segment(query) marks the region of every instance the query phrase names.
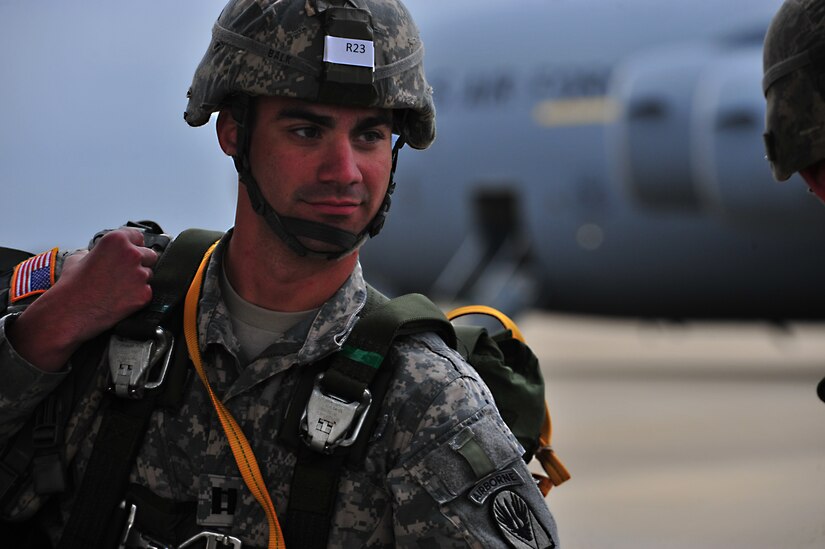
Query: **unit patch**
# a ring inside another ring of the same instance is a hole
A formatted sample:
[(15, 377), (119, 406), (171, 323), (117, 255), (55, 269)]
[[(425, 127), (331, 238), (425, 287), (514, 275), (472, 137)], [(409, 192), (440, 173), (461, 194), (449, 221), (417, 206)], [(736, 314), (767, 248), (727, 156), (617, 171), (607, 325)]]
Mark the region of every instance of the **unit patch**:
[(12, 277), (9, 297), (11, 304), (28, 297), (42, 293), (49, 289), (55, 283), (55, 266), (58, 249), (55, 248), (51, 250), (32, 257), (22, 262), (16, 266)]
[(241, 495), (242, 479), (235, 477), (224, 477), (215, 475), (201, 474), (199, 481), (199, 498), (197, 512), (197, 524), (202, 526), (221, 527), (228, 527), (232, 526), (235, 514)]
[(548, 533), (540, 523), (524, 499), (513, 491), (505, 490), (496, 495), (492, 507), (493, 517), (498, 527), (511, 547), (515, 549), (552, 549), (557, 546)]
[(478, 505), (482, 505), (486, 500), (489, 495), (504, 487), (524, 484), (524, 481), (515, 468), (510, 468), (505, 470), (495, 472), (482, 479), (479, 483), (477, 483), (469, 493), (469, 498)]

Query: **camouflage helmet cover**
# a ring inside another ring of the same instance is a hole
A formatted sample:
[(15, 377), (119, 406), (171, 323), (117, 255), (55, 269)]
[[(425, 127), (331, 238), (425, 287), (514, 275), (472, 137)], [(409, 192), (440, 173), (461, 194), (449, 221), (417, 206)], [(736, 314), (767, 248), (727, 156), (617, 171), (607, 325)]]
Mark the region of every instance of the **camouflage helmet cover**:
[(763, 89), (767, 102), (765, 144), (774, 178), (779, 181), (787, 180), (794, 173), (825, 158), (825, 69), (825, 0), (786, 0), (772, 20), (765, 38), (763, 54)]
[[(213, 28), (211, 43), (196, 71), (188, 95), (189, 101), (183, 118), (192, 126), (200, 126), (207, 122), (211, 113), (225, 106), (227, 99), (236, 94), (255, 96), (282, 96), (318, 101), (323, 81), (325, 33), (321, 13), (331, 6), (344, 3), (322, 0), (229, 0)], [(423, 67), (423, 46), (416, 26), (405, 6), (399, 0), (347, 0), (348, 4), (370, 13), (374, 47), (374, 71), (372, 76), (375, 93), (369, 105), (350, 101), (344, 97), (334, 101), (355, 105), (405, 110), (407, 115), (399, 117), (395, 131), (403, 135), (407, 143), (414, 148), (425, 149), (435, 138), (435, 114), (431, 89), (425, 78)]]

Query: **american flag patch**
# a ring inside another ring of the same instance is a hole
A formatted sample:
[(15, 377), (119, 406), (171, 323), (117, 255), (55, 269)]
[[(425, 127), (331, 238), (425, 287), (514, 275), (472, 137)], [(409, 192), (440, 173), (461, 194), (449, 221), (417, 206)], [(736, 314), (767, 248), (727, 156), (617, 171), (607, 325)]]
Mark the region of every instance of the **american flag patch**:
[(11, 303), (47, 291), (54, 283), (55, 258), (59, 248), (55, 248), (51, 250), (29, 258), (16, 266), (12, 278), (9, 298)]

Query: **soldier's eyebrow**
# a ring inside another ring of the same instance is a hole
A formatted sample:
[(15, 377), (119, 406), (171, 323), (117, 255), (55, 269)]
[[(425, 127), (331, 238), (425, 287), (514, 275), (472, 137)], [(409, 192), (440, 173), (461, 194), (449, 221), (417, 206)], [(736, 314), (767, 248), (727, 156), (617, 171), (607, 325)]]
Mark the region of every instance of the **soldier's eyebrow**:
[[(308, 109), (297, 107), (287, 107), (280, 111), (277, 116), (277, 120), (302, 120), (327, 128), (334, 128), (336, 124), (334, 117), (320, 114)], [(392, 114), (388, 111), (382, 111), (380, 114), (368, 116), (358, 121), (354, 129), (356, 131), (361, 131), (380, 126), (385, 126), (392, 127)]]
[(354, 129), (357, 132), (381, 126), (386, 126), (392, 129), (392, 116), (389, 111), (382, 111), (380, 114), (364, 118), (357, 123)]
[(277, 120), (290, 120), (288, 119), (304, 120), (323, 127), (330, 128), (334, 128), (334, 119), (329, 116), (324, 116), (309, 110), (297, 107), (289, 107), (282, 110), (278, 113)]

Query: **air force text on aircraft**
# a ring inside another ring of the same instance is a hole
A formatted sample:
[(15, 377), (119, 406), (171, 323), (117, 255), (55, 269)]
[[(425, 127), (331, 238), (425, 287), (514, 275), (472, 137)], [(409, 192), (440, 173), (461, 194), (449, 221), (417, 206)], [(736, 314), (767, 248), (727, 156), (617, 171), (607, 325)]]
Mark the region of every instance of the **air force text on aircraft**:
[(430, 81), (433, 86), (436, 103), (441, 112), (450, 111), (454, 109), (480, 109), (503, 106), (511, 102), (528, 100), (537, 101), (552, 99), (601, 97), (606, 94), (610, 75), (610, 68), (583, 68), (543, 65), (524, 71), (505, 68), (457, 75), (454, 69), (449, 70), (434, 67)]

